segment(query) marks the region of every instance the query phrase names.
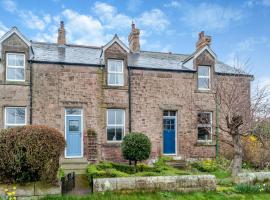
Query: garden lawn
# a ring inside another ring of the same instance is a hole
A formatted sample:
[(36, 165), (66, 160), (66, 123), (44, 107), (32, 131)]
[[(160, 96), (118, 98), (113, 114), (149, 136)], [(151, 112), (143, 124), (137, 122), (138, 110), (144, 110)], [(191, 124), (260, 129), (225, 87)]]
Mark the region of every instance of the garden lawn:
[(185, 193), (187, 194), (179, 193), (166, 192), (146, 193), (131, 193), (127, 194), (115, 193), (106, 192), (108, 193), (96, 193), (92, 195), (78, 197), (80, 196), (58, 196), (46, 197), (41, 200), (163, 200), (167, 199), (176, 200), (270, 200), (270, 193), (250, 194), (245, 194), (214, 192), (207, 192)]

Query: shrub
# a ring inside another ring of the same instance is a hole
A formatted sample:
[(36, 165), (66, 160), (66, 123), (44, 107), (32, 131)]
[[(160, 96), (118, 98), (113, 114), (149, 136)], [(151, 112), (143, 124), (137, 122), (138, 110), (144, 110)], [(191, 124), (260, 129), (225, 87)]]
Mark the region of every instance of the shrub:
[(122, 153), (123, 157), (131, 162), (131, 161), (135, 161), (134, 162), (135, 167), (137, 165), (137, 161), (140, 161), (148, 159), (150, 155), (151, 151), (151, 143), (148, 137), (142, 133), (130, 133), (124, 137), (121, 146)]
[(199, 170), (199, 171), (206, 172), (213, 172), (217, 170), (218, 168), (217, 162), (215, 160), (211, 159), (206, 159), (204, 160), (193, 163), (192, 162), (192, 166)]
[(90, 164), (87, 169), (87, 174), (90, 181), (92, 177), (93, 178), (100, 178), (121, 177), (127, 177), (128, 175), (128, 174), (117, 170), (113, 168), (100, 168), (96, 165)]
[(36, 125), (30, 126), (26, 126), (0, 130), (0, 150), (1, 154), (0, 159), (0, 182), (7, 183), (21, 183), (35, 181), (42, 181), (48, 183), (57, 183), (57, 174), (59, 166), (59, 157), (63, 152), (65, 145), (65, 140), (62, 134), (57, 130), (46, 126)]
[(253, 185), (249, 184), (239, 184), (234, 187), (234, 188), (236, 192), (241, 193), (255, 193), (266, 192), (270, 192), (270, 185), (268, 184), (257, 184)]

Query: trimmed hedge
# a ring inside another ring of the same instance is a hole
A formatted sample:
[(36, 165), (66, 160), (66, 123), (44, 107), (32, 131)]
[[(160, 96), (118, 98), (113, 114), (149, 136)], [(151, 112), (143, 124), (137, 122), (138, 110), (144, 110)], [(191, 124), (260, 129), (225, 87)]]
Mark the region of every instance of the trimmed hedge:
[(123, 141), (121, 145), (122, 154), (125, 160), (126, 159), (130, 161), (130, 164), (132, 160), (133, 161), (135, 166), (137, 165), (137, 161), (140, 161), (148, 159), (150, 155), (151, 151), (151, 143), (149, 139), (145, 134), (133, 132), (128, 134), (123, 138)]
[(40, 181), (53, 184), (57, 182), (57, 173), (59, 166), (59, 158), (63, 152), (65, 147), (65, 140), (62, 134), (56, 129), (41, 125), (30, 125), (26, 126), (1, 130), (0, 133), (0, 182), (5, 183), (22, 183), (36, 181)]

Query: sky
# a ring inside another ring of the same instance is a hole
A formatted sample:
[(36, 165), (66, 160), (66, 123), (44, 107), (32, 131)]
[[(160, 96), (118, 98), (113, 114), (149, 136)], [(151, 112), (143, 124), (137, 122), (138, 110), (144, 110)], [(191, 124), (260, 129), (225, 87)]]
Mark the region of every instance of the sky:
[(244, 66), (247, 71), (255, 76), (253, 83), (263, 85), (270, 84), (270, 0), (218, 0), (214, 1), (192, 0), (107, 0), (100, 1), (88, 0), (0, 0), (0, 36), (14, 26), (18, 27), (21, 32), (30, 40), (37, 41), (52, 42), (56, 42), (59, 23), (63, 19), (66, 28), (68, 43), (99, 46), (104, 45), (116, 34), (127, 44), (132, 20), (141, 31), (140, 38), (141, 50), (145, 50), (178, 53), (189, 54), (195, 52), (195, 45), (200, 31), (205, 31), (205, 34), (212, 36), (212, 42), (211, 47), (217, 55), (218, 59), (226, 63), (237, 67)]

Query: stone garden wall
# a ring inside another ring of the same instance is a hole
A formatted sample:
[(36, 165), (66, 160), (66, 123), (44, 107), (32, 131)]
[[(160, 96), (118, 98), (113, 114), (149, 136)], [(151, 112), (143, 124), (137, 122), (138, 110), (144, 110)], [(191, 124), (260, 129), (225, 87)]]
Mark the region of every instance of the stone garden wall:
[[(61, 193), (61, 188), (62, 187), (58, 186), (45, 185), (39, 182), (35, 182), (37, 183), (28, 183), (21, 185), (16, 185), (16, 194), (17, 200), (24, 199), (36, 199), (49, 195), (60, 195)], [(1, 186), (0, 184), (0, 197), (5, 195), (5, 189), (8, 188), (10, 192), (12, 189), (13, 185), (6, 185), (2, 184)]]
[(215, 176), (211, 175), (186, 175), (184, 176), (168, 176), (146, 177), (138, 177), (116, 178), (101, 178), (93, 180), (93, 192), (116, 191), (135, 191), (133, 190), (142, 191), (152, 191), (156, 190), (161, 191), (167, 191), (188, 192), (195, 191), (216, 190), (216, 180)]
[(250, 172), (248, 173), (240, 173), (234, 178), (234, 182), (237, 184), (253, 184), (258, 182), (260, 183), (269, 182), (270, 180), (270, 172)]

